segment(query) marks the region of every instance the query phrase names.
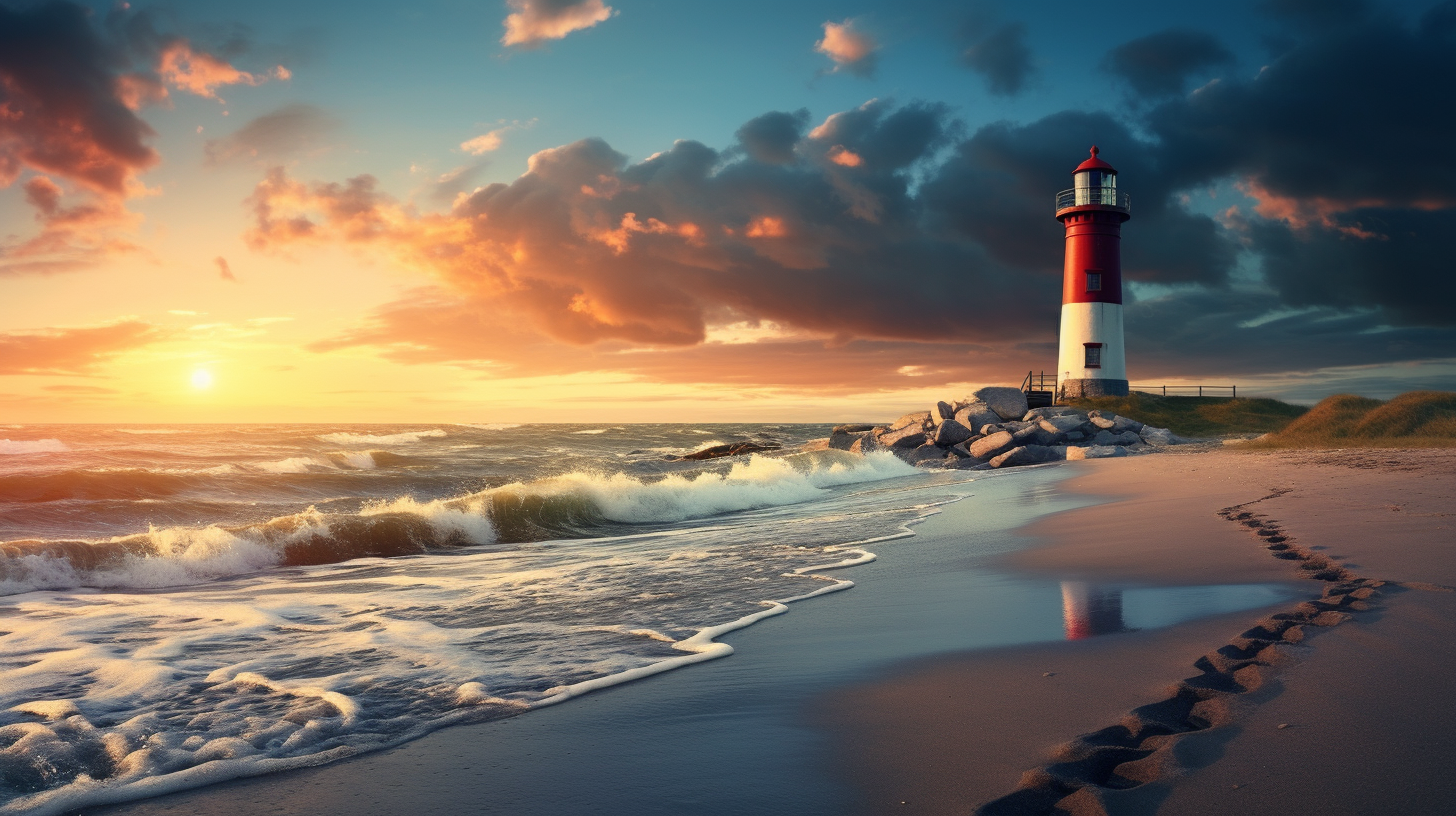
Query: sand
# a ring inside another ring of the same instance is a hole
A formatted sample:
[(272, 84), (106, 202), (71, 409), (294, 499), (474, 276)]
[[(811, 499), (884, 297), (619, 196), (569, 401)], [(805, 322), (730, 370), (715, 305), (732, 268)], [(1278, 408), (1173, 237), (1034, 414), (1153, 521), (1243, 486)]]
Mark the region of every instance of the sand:
[(1456, 504), (1456, 451), (1225, 452), (1085, 462), (1066, 488), (1120, 499), (1044, 519), (1030, 529), (1045, 542), (1002, 559), (1005, 568), (1102, 581), (1214, 583), (1297, 576), (1324, 592), (1320, 600), (1261, 615), (1234, 615), (1158, 630), (1053, 645), (984, 651), (902, 666), (874, 682), (841, 689), (821, 701), (820, 717), (838, 736), (846, 775), (860, 790), (859, 812), (933, 813), (1320, 814), (1442, 813), (1456, 811), (1456, 783), (1448, 769), (1456, 758), (1456, 717), (1451, 678), (1456, 667)]

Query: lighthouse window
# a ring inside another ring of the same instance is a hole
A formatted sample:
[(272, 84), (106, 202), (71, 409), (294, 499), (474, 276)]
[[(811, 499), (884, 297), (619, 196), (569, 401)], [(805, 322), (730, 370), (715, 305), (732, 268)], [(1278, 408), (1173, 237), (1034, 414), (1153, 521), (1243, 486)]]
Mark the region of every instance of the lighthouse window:
[(1099, 343), (1089, 343), (1084, 345), (1085, 351), (1085, 368), (1100, 368), (1102, 354), (1103, 344)]
[(1101, 291), (1102, 287), (1102, 273), (1094, 271), (1086, 271), (1086, 291), (1090, 292)]

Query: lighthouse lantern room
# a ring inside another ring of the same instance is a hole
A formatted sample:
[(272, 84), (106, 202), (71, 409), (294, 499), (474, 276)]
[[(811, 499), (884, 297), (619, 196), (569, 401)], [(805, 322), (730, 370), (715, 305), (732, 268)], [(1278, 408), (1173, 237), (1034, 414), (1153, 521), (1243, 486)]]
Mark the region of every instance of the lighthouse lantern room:
[(1064, 224), (1066, 237), (1063, 291), (1059, 342), (1058, 387), (1060, 398), (1128, 395), (1123, 338), (1123, 299), (1120, 260), (1120, 228), (1130, 217), (1130, 199), (1117, 188), (1117, 170), (1098, 157), (1099, 149), (1093, 145), (1090, 157), (1074, 170), (1074, 187), (1056, 195), (1056, 218)]

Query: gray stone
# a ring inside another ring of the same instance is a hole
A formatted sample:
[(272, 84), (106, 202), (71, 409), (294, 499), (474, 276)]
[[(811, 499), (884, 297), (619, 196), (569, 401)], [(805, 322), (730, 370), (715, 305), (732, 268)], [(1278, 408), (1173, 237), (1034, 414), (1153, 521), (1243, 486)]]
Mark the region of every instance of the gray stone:
[(832, 434), (854, 434), (866, 432), (874, 429), (876, 426), (872, 424), (844, 424), (835, 426), (832, 430)]
[(1057, 459), (1056, 453), (1051, 447), (1038, 445), (1028, 445), (1015, 448), (991, 459), (989, 464), (994, 468), (1000, 468), (1049, 462)]
[(948, 449), (948, 453), (958, 458), (974, 458), (968, 448), (968, 442), (961, 442), (961, 443), (953, 445)]
[(1167, 429), (1144, 426), (1140, 432), (1140, 436), (1143, 441), (1152, 446), (1159, 447), (1177, 444), (1182, 441), (1177, 436)]
[(914, 412), (900, 417), (891, 424), (891, 429), (899, 429), (908, 426), (915, 426), (923, 431), (930, 421), (931, 414), (927, 411), (924, 412)]
[(1086, 438), (1086, 434), (1080, 430), (1072, 430), (1062, 435), (1062, 438), (1070, 442), (1075, 442), (1080, 441)]
[(930, 412), (930, 421), (934, 424), (938, 424), (947, 419), (953, 419), (955, 416), (955, 408), (950, 404), (943, 401), (938, 401), (932, 408)]
[(1088, 412), (1068, 406), (1049, 406), (1030, 409), (1021, 419), (1027, 421), (1036, 421), (1044, 418), (1062, 416), (1075, 416), (1086, 417)]
[(1143, 423), (1121, 416), (1113, 416), (1114, 426), (1110, 429), (1117, 433), (1121, 433), (1126, 431), (1139, 432), (1145, 427)]
[(969, 428), (975, 429), (990, 424), (995, 424), (1001, 422), (1001, 417), (993, 411), (984, 403), (977, 400), (968, 403), (960, 408), (955, 412), (954, 419)]
[(944, 419), (934, 432), (933, 443), (943, 447), (947, 447), (970, 440), (974, 435), (967, 427), (954, 419)]
[(829, 449), (846, 450), (851, 450), (853, 445), (857, 440), (866, 435), (872, 426), (870, 426), (859, 432), (841, 432), (837, 427), (827, 441)]
[(1090, 446), (1086, 447), (1069, 447), (1066, 452), (1066, 458), (1070, 461), (1089, 459), (1114, 458), (1128, 455), (1125, 448), (1116, 446)]
[(1115, 420), (1099, 415), (1090, 417), (1091, 423), (1100, 429), (1107, 430), (1111, 430), (1115, 425)]
[(853, 442), (849, 450), (854, 453), (867, 454), (872, 452), (884, 450), (885, 448), (879, 441), (876, 435), (872, 433), (866, 433)]
[(945, 459), (947, 452), (944, 448), (929, 444), (907, 449), (900, 448), (893, 451), (897, 457), (909, 464), (916, 465), (929, 461), (937, 461)]
[(989, 436), (1004, 430), (998, 423), (990, 423), (979, 427), (979, 433), (983, 436)]
[(1080, 429), (1084, 422), (1082, 417), (1073, 415), (1040, 418), (1039, 423), (1040, 427), (1054, 434), (1061, 434)]
[(917, 424), (909, 424), (897, 427), (879, 434), (878, 439), (880, 444), (888, 448), (914, 448), (923, 444), (926, 440), (926, 435), (923, 425)]
[(1051, 433), (1036, 425), (1032, 425), (1013, 433), (1014, 444), (1018, 446), (1031, 444), (1038, 445), (1052, 445), (1057, 439), (1059, 434)]
[(969, 444), (968, 451), (973, 457), (983, 460), (988, 460), (1012, 448), (1015, 444), (1013, 436), (1009, 431), (999, 431), (988, 435)]
[(1140, 435), (1131, 431), (1126, 431), (1115, 435), (1115, 440), (1114, 444), (1125, 446), (1138, 445), (1142, 443)]
[(976, 391), (973, 396), (985, 403), (993, 411), (1004, 419), (1011, 420), (1019, 419), (1025, 415), (1029, 408), (1025, 395), (1019, 388), (1005, 387), (985, 387)]
[(1115, 435), (1107, 430), (1099, 430), (1091, 440), (1092, 444), (1098, 446), (1106, 446), (1115, 445), (1120, 438), (1120, 435)]

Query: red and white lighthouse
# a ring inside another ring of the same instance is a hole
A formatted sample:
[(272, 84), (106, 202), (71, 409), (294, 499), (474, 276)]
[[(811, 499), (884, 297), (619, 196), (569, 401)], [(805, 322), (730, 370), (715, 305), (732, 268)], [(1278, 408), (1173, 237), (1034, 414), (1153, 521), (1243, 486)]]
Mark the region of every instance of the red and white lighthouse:
[(1056, 218), (1064, 224), (1066, 240), (1058, 367), (1059, 395), (1064, 398), (1128, 395), (1123, 337), (1123, 300), (1120, 261), (1120, 227), (1130, 216), (1130, 198), (1117, 189), (1117, 170), (1098, 157), (1099, 149), (1093, 145), (1090, 157), (1074, 170), (1074, 188), (1057, 194)]

